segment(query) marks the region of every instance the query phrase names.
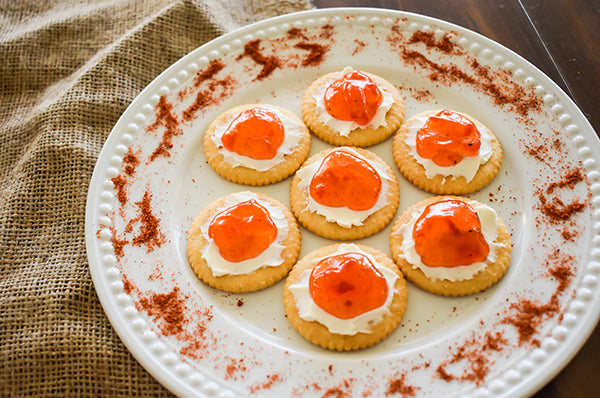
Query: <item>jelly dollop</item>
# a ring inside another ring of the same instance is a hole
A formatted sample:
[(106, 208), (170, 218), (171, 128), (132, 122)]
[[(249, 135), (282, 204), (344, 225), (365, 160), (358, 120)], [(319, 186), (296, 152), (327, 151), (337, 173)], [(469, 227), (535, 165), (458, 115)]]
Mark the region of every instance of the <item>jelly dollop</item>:
[(285, 130), (283, 124), (278, 116), (273, 112), (267, 109), (259, 107), (255, 107), (243, 111), (235, 118), (222, 136), (222, 142), (224, 147), (231, 152), (254, 159), (261, 160), (274, 158), (285, 137)]
[(315, 201), (325, 206), (334, 207), (346, 207), (355, 211), (360, 211), (369, 209), (377, 203), (382, 186), (381, 178), (375, 169), (365, 160), (345, 151), (333, 151), (326, 156), (310, 182), (310, 194)]
[(382, 102), (383, 98), (382, 94), (377, 85), (370, 77), (363, 73), (358, 71), (352, 71), (335, 80), (326, 90), (324, 95), (325, 107), (328, 113), (336, 119), (346, 121), (353, 121), (362, 126), (367, 125), (373, 118)]
[(388, 287), (385, 277), (379, 272), (365, 255), (355, 252), (349, 252), (324, 258), (318, 262), (311, 272), (309, 280), (309, 292), (315, 304), (328, 313), (340, 319), (350, 319), (362, 314), (380, 307), (387, 301)]
[(209, 225), (208, 233), (210, 238), (215, 242), (221, 256), (226, 260), (232, 262), (239, 262), (259, 256), (274, 241), (277, 235), (277, 228), (266, 209), (256, 201), (252, 199), (232, 206), (217, 214)]
[(485, 261), (488, 256), (490, 249), (482, 232), (481, 222), (476, 212), (468, 203), (457, 200), (445, 200), (430, 204), (424, 210), (415, 223), (412, 233), (416, 251), (424, 264), (430, 267), (452, 267), (468, 265)]
[(416, 141), (416, 149), (418, 154), (423, 158), (430, 159), (439, 166), (446, 167), (452, 166), (458, 164), (463, 158), (478, 155), (481, 144), (481, 135), (472, 121), (457, 113), (447, 110), (443, 110), (435, 115), (428, 118), (424, 126), (417, 132)]

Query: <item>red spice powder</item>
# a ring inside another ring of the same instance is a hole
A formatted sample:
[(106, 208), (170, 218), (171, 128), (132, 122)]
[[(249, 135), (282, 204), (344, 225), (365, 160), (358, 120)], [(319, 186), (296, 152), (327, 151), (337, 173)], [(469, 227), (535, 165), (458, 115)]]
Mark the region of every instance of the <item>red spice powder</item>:
[(204, 357), (203, 351), (206, 350), (206, 344), (200, 340), (202, 338), (199, 336), (193, 336), (189, 334), (185, 333), (181, 336), (183, 337), (178, 337), (179, 340), (186, 340), (188, 341), (186, 345), (179, 350), (181, 354), (190, 358), (196, 359), (200, 359)]
[(184, 312), (185, 306), (178, 287), (175, 287), (170, 293), (153, 294), (149, 297), (141, 297), (138, 302), (141, 307), (145, 311), (156, 320), (162, 320), (159, 327), (165, 336), (175, 335), (183, 331), (183, 323), (185, 320)]
[(538, 197), (540, 201), (540, 210), (553, 222), (569, 220), (574, 214), (581, 212), (588, 206), (583, 202), (575, 201), (566, 205), (559, 197), (555, 197), (549, 202), (541, 192)]
[(407, 65), (413, 65), (415, 69), (420, 68), (422, 72), (428, 73), (427, 77), (432, 81), (450, 86), (454, 83), (461, 82), (490, 96), (496, 105), (503, 106), (523, 116), (527, 116), (532, 111), (540, 112), (542, 108), (542, 100), (531, 90), (527, 90), (516, 82), (510, 79), (510, 72), (501, 70), (491, 73), (489, 67), (480, 65), (474, 58), (465, 56), (469, 60), (468, 65), (472, 70), (468, 72), (453, 64), (442, 64), (433, 61), (418, 51), (407, 47), (412, 43), (423, 42), (430, 48), (436, 48), (445, 53), (451, 50), (455, 55), (459, 51), (454, 44), (450, 42), (448, 38), (442, 42), (435, 41), (429, 33), (416, 31), (408, 40), (404, 37), (399, 27), (394, 26), (391, 34), (387, 39)]
[[(547, 138), (543, 138), (543, 132), (540, 132), (536, 127), (531, 127), (531, 136), (537, 138), (543, 142), (537, 143), (523, 144), (525, 148), (524, 153), (543, 163), (554, 163), (554, 159), (553, 154), (556, 154), (560, 156), (561, 163), (565, 161), (564, 154), (563, 142), (558, 138), (551, 140)], [(523, 120), (526, 124), (531, 123), (529, 119)], [(557, 135), (563, 134), (558, 131), (553, 131)]]
[[(183, 121), (188, 121), (196, 117), (198, 112), (209, 106), (217, 105), (224, 99), (229, 97), (233, 94), (233, 90), (236, 86), (237, 81), (230, 75), (224, 77), (216, 80), (215, 76), (227, 66), (219, 59), (210, 62), (209, 66), (205, 69), (198, 72), (194, 80), (194, 88), (198, 89), (203, 84), (208, 82), (203, 90), (197, 92), (193, 102), (187, 109), (182, 112)], [(178, 93), (178, 96), (182, 102), (189, 93), (188, 86)]]
[[(304, 57), (301, 63), (302, 66), (318, 66), (323, 60), (325, 55), (329, 49), (328, 45), (321, 44), (314, 42), (320, 38), (325, 38), (323, 35), (317, 36), (309, 35), (306, 28), (301, 29), (297, 28), (292, 28), (287, 31), (287, 40), (298, 40), (300, 41), (291, 47), (309, 51), (308, 55)], [(289, 48), (291, 44), (285, 41), (283, 47), (284, 48)], [(280, 57), (281, 67), (284, 62)], [(330, 34), (328, 33), (326, 38), (330, 39)], [(325, 26), (322, 30), (328, 30)]]
[(556, 249), (553, 253), (550, 254), (545, 264), (544, 264), (547, 269), (548, 267), (549, 275), (559, 283), (556, 289), (555, 295), (560, 295), (568, 288), (574, 275), (573, 268), (575, 268), (577, 262), (575, 257), (569, 254), (561, 253), (560, 249)]
[(478, 385), (482, 383), (489, 372), (489, 358), (480, 352), (473, 351), (468, 353), (467, 359), (468, 363), (468, 368), (465, 368), (463, 374), (457, 375), (452, 374), (447, 371), (446, 366), (449, 364), (460, 362), (463, 358), (456, 358), (449, 362), (440, 364), (436, 369), (436, 374), (442, 379), (447, 382), (455, 380), (470, 381)]
[(244, 360), (242, 357), (241, 359), (229, 358), (230, 363), (226, 366), (225, 371), (226, 369), (225, 380), (227, 380), (233, 378), (234, 378), (236, 373), (241, 371), (245, 371), (248, 369), (247, 368), (244, 364)]
[(438, 377), (447, 382), (449, 382), (455, 380), (455, 377), (447, 372), (446, 372), (444, 364), (440, 364), (436, 369), (436, 373)]
[(301, 29), (299, 28), (293, 27), (286, 32), (289, 39), (293, 39), (310, 40), (307, 36), (307, 29), (305, 28)]
[(124, 246), (130, 243), (129, 242), (128, 240), (119, 238), (114, 227), (110, 227), (111, 233), (111, 238), (110, 240), (113, 247), (114, 253), (118, 260), (124, 256)]
[[(318, 392), (322, 398), (328, 397), (329, 398), (348, 398), (353, 397), (352, 389), (352, 385), (356, 379), (351, 378), (344, 380), (340, 383), (335, 386), (326, 389), (317, 383), (313, 383), (312, 385), (305, 387), (307, 388), (311, 387), (314, 392)], [(298, 391), (298, 395), (304, 395), (302, 392)], [(323, 392), (321, 391), (326, 390)]]
[(124, 171), (126, 175), (131, 176), (135, 173), (135, 168), (139, 165), (140, 161), (137, 156), (133, 152), (131, 147), (130, 147), (125, 155), (123, 159), (123, 171)]
[(319, 38), (324, 39), (331, 40), (335, 32), (335, 27), (332, 25), (327, 24), (321, 27), (321, 31), (319, 34)]
[(230, 78), (229, 79), (220, 81), (223, 91), (218, 95), (214, 90), (214, 86), (207, 89), (199, 91), (196, 95), (194, 101), (182, 114), (184, 120), (188, 121), (194, 118), (199, 111), (213, 105), (217, 105), (224, 99), (230, 96), (230, 92), (226, 89), (233, 85), (234, 80)]
[(117, 191), (117, 197), (119, 201), (122, 205), (126, 204), (128, 199), (127, 194), (126, 187), (128, 183), (128, 177), (130, 177), (135, 173), (135, 169), (139, 164), (140, 162), (136, 155), (133, 152), (131, 148), (129, 148), (123, 159), (122, 164), (123, 171), (125, 175), (121, 174), (111, 179)]
[(555, 249), (548, 257), (544, 265), (548, 270), (548, 274), (558, 282), (558, 286), (547, 303), (543, 304), (524, 298), (516, 303), (511, 304), (510, 308), (516, 310), (516, 313), (503, 319), (502, 322), (514, 326), (517, 330), (519, 337), (519, 345), (530, 344), (535, 346), (539, 346), (539, 340), (533, 338), (538, 332), (538, 327), (544, 320), (557, 314), (561, 309), (559, 300), (559, 296), (568, 288), (574, 275), (573, 270), (576, 263), (576, 258), (570, 254), (561, 253), (559, 249)]
[(561, 234), (562, 238), (566, 241), (572, 241), (577, 237), (579, 236), (579, 231), (575, 231), (571, 230), (566, 227), (561, 231)]
[(526, 143), (525, 148), (525, 153), (530, 156), (541, 162), (546, 162), (548, 159), (548, 148), (544, 145), (543, 144), (537, 145), (527, 145)]
[(145, 245), (148, 252), (153, 250), (155, 247), (159, 247), (166, 241), (159, 229), (159, 220), (152, 212), (151, 204), (152, 194), (148, 191), (146, 191), (141, 201), (135, 202), (139, 210), (138, 216), (129, 221), (126, 230), (132, 230), (135, 223), (139, 222), (140, 224), (139, 233), (132, 239), (131, 243), (138, 246)]
[(177, 94), (177, 98), (181, 101), (185, 100), (191, 92), (193, 92), (197, 89), (207, 81), (215, 80), (215, 76), (222, 70), (227, 66), (221, 59), (211, 60), (208, 66), (204, 69), (199, 70), (196, 74), (192, 85), (186, 86), (179, 90)]
[(539, 346), (539, 340), (532, 338), (538, 332), (537, 327), (543, 322), (545, 318), (555, 315), (560, 309), (557, 295), (553, 295), (549, 302), (545, 304), (540, 304), (527, 299), (523, 299), (516, 303), (513, 303), (510, 308), (516, 310), (515, 314), (504, 319), (503, 322), (514, 326), (517, 330), (519, 337), (519, 345), (523, 345), (529, 343), (535, 346)]
[(484, 341), (483, 350), (501, 351), (504, 345), (508, 344), (508, 342), (503, 336), (503, 332), (498, 332), (492, 336), (491, 332), (487, 332), (484, 337)]
[(425, 89), (417, 89), (410, 87), (402, 88), (401, 86), (400, 89), (407, 90), (414, 99), (420, 102), (427, 101), (434, 99), (434, 96), (429, 90)]
[(550, 183), (545, 191), (541, 189), (538, 193), (538, 197), (540, 202), (540, 209), (544, 215), (546, 215), (551, 222), (561, 222), (569, 220), (572, 216), (585, 210), (587, 203), (577, 200), (573, 200), (570, 204), (565, 204), (563, 200), (557, 196), (553, 197), (549, 200), (545, 194), (553, 194), (558, 189), (562, 189), (566, 188), (572, 191), (578, 183), (586, 180), (580, 169), (576, 168), (568, 172), (560, 180)]
[(127, 200), (127, 193), (125, 188), (127, 184), (127, 179), (122, 175), (120, 174), (110, 180), (113, 182), (115, 188), (117, 191), (117, 198), (121, 204), (126, 204)]
[(420, 387), (411, 386), (406, 384), (405, 379), (406, 375), (403, 374), (398, 377), (389, 381), (388, 386), (385, 393), (387, 397), (388, 396), (401, 394), (403, 398), (404, 397), (410, 397), (415, 396)]
[(244, 52), (235, 59), (239, 60), (247, 56), (251, 58), (254, 62), (262, 66), (262, 70), (260, 72), (254, 80), (262, 80), (266, 78), (272, 74), (274, 70), (281, 66), (280, 61), (276, 56), (266, 56), (261, 53), (260, 49), (261, 39), (256, 39), (248, 42), (244, 47)]
[[(319, 34), (310, 34), (306, 28), (292, 28), (288, 30), (286, 36), (272, 39), (257, 39), (247, 42), (244, 46), (244, 50), (234, 59), (237, 61), (247, 57), (262, 68), (252, 81), (259, 81), (269, 77), (277, 68), (281, 69), (286, 68), (295, 69), (299, 67), (312, 67), (320, 65), (324, 60), (329, 50), (330, 45), (322, 42), (322, 40), (331, 40), (334, 32), (334, 26), (326, 25), (320, 28)], [(290, 49), (303, 50), (291, 54)]]
[(582, 174), (580, 169), (574, 169), (567, 173), (560, 181), (551, 183), (547, 188), (546, 191), (547, 194), (552, 194), (556, 188), (566, 188), (573, 189), (578, 182), (584, 181), (584, 177)]
[(166, 100), (166, 96), (161, 96), (155, 110), (156, 118), (154, 123), (147, 127), (148, 132), (157, 130), (161, 125), (165, 129), (160, 143), (151, 155), (149, 160), (151, 161), (155, 160), (158, 156), (170, 157), (170, 150), (173, 146), (172, 140), (174, 136), (182, 134), (182, 131), (179, 127), (179, 123), (173, 112), (174, 106)]
[[(560, 139), (556, 138), (558, 139), (553, 140), (552, 144), (552, 148), (558, 151), (558, 152), (562, 152), (563, 148), (563, 143)], [(562, 133), (559, 131), (555, 131), (555, 134), (559, 135)]]
[(124, 274), (122, 278), (125, 292), (133, 296), (135, 305), (138, 311), (143, 311), (154, 318), (161, 333), (165, 336), (173, 336), (184, 344), (180, 350), (180, 354), (197, 360), (202, 358), (214, 348), (210, 344), (216, 344), (216, 340), (207, 337), (208, 324), (212, 318), (211, 308), (207, 308), (203, 310), (197, 309), (192, 311), (185, 306), (188, 298), (181, 293), (178, 287), (174, 287), (172, 291), (167, 293), (141, 292)]
[(126, 275), (122, 275), (123, 289), (126, 294), (131, 294), (135, 287), (134, 286), (127, 277)]
[(316, 66), (322, 63), (324, 59), (324, 56), (327, 52), (329, 47), (324, 45), (312, 43), (305, 42), (301, 42), (294, 45), (294, 48), (297, 48), (310, 51), (310, 52), (307, 56), (303, 58), (302, 62), (302, 66)]
[(411, 44), (419, 42), (424, 43), (427, 47), (432, 48), (436, 48), (441, 51), (445, 53), (451, 53), (456, 50), (456, 46), (449, 40), (452, 36), (446, 33), (440, 39), (436, 40), (433, 32), (415, 31), (409, 39), (407, 43)]
[(198, 71), (194, 79), (194, 87), (198, 87), (204, 82), (212, 78), (223, 69), (227, 66), (219, 59), (211, 61), (206, 69)]
[(353, 49), (352, 54), (354, 56), (360, 52), (365, 48), (367, 44), (365, 42), (355, 38), (354, 43), (356, 43), (356, 47)]
[(549, 270), (551, 276), (555, 278), (559, 283), (559, 287), (558, 285), (557, 291), (561, 293), (569, 287), (571, 280), (574, 275), (571, 269), (571, 266), (564, 264), (559, 264)]
[(284, 380), (282, 376), (280, 374), (274, 373), (276, 374), (268, 374), (266, 377), (267, 381), (250, 387), (250, 392), (253, 394), (260, 390), (268, 389), (277, 384), (282, 382)]
[[(444, 381), (451, 381), (456, 380), (473, 382), (479, 386), (486, 378), (490, 370), (489, 366), (491, 362), (487, 354), (490, 351), (501, 351), (507, 342), (503, 337), (503, 330), (493, 335), (489, 331), (480, 339), (473, 338), (467, 341), (457, 348), (457, 351), (447, 360), (441, 363), (436, 369), (436, 375)], [(454, 374), (447, 369), (450, 365), (464, 362), (464, 366), (459, 367), (464, 371), (460, 374)]]
[(325, 391), (325, 392), (322, 396), (322, 398), (349, 398), (352, 396), (350, 392), (342, 390), (342, 389), (337, 387), (335, 388), (331, 388)]
[(180, 351), (181, 354), (194, 359), (199, 359), (204, 358), (207, 354), (215, 349), (215, 346), (218, 342), (215, 337), (211, 338), (208, 334), (208, 324), (212, 319), (213, 315), (209, 307), (203, 311), (197, 310), (193, 312), (200, 321), (194, 325), (195, 329), (189, 331), (185, 330), (177, 336), (177, 339), (187, 343)]

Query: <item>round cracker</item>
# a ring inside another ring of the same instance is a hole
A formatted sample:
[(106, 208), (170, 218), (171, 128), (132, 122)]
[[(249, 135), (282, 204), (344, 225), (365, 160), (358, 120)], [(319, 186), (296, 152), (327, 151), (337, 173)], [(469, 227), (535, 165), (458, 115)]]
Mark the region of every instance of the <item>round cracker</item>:
[(328, 143), (339, 146), (350, 146), (365, 147), (373, 145), (383, 141), (392, 135), (399, 127), (403, 120), (405, 112), (405, 107), (403, 98), (397, 88), (385, 79), (376, 75), (366, 72), (362, 72), (371, 78), (378, 86), (386, 89), (392, 96), (394, 100), (392, 105), (386, 114), (385, 121), (385, 125), (375, 128), (371, 127), (357, 128), (353, 130), (346, 136), (340, 135), (339, 132), (326, 125), (319, 116), (319, 111), (316, 107), (316, 101), (314, 97), (320, 85), (324, 84), (329, 81), (333, 81), (344, 75), (345, 71), (338, 71), (327, 74), (316, 80), (310, 85), (303, 96), (301, 108), (304, 121), (311, 131), (318, 137)]
[[(293, 177), (290, 187), (290, 201), (292, 210), (299, 222), (310, 231), (326, 238), (338, 240), (349, 240), (360, 239), (375, 234), (384, 228), (393, 218), (398, 208), (400, 196), (399, 185), (395, 175), (390, 167), (374, 153), (368, 150), (360, 148), (351, 148), (367, 159), (385, 167), (391, 179), (387, 196), (387, 205), (367, 217), (360, 226), (345, 227), (333, 222), (327, 221), (326, 216), (308, 210), (308, 190), (301, 190), (299, 186), (300, 180), (297, 174)], [(318, 161), (331, 152), (340, 148), (334, 148), (322, 151), (312, 156), (303, 164), (302, 168)]]
[[(394, 137), (392, 146), (394, 160), (402, 174), (416, 186), (428, 192), (440, 195), (465, 195), (479, 190), (490, 183), (497, 175), (501, 167), (503, 158), (503, 153), (501, 145), (497, 138), (489, 131), (492, 136), (492, 155), (488, 161), (480, 166), (472, 181), (467, 182), (464, 176), (460, 176), (455, 178), (451, 176), (445, 177), (441, 175), (436, 175), (432, 178), (428, 178), (426, 174), (425, 169), (410, 153), (410, 148), (405, 141), (410, 127), (419, 122), (417, 118), (429, 117), (434, 115), (442, 110), (432, 110), (423, 112), (408, 119), (404, 122)], [(477, 125), (485, 125), (474, 118), (464, 113), (456, 112), (467, 118)]]
[(286, 247), (282, 253), (283, 262), (278, 266), (268, 266), (260, 268), (248, 274), (215, 276), (206, 261), (202, 256), (202, 248), (209, 242), (202, 233), (201, 228), (209, 219), (215, 215), (218, 209), (222, 207), (228, 196), (223, 197), (213, 202), (201, 211), (192, 224), (188, 237), (187, 252), (190, 265), (200, 280), (215, 288), (233, 293), (250, 292), (266, 288), (284, 278), (297, 260), (301, 246), (301, 235), (297, 222), (288, 208), (278, 201), (262, 193), (256, 193), (258, 198), (282, 210), (286, 218), (289, 228), (287, 237), (282, 244)]
[(369, 333), (359, 332), (354, 335), (343, 335), (330, 332), (326, 326), (316, 321), (307, 321), (300, 318), (294, 295), (289, 289), (291, 285), (298, 282), (303, 272), (312, 269), (316, 264), (314, 260), (336, 252), (340, 244), (334, 244), (317, 249), (309, 253), (299, 260), (287, 277), (283, 293), (285, 311), (288, 319), (294, 328), (307, 340), (326, 349), (338, 351), (347, 351), (363, 349), (374, 345), (392, 333), (398, 326), (404, 314), (407, 304), (407, 293), (406, 282), (398, 268), (390, 258), (382, 252), (366, 245), (356, 245), (362, 250), (374, 256), (378, 263), (393, 271), (399, 276), (394, 285), (395, 291), (390, 307), (390, 311), (380, 322), (375, 325)]
[(465, 296), (483, 291), (499, 281), (506, 272), (510, 262), (512, 247), (509, 234), (506, 227), (500, 218), (496, 218), (498, 233), (497, 240), (502, 246), (497, 249), (495, 262), (488, 262), (486, 267), (470, 279), (458, 281), (441, 280), (427, 277), (423, 271), (413, 266), (404, 258), (402, 249), (403, 237), (405, 226), (411, 221), (413, 212), (435, 202), (452, 199), (466, 202), (468, 199), (455, 196), (439, 196), (423, 200), (413, 205), (403, 212), (395, 222), (392, 228), (390, 239), (390, 245), (393, 258), (407, 279), (422, 289), (438, 295), (447, 296)]
[[(310, 132), (301, 119), (295, 114), (289, 110), (275, 105), (259, 104), (249, 104), (236, 107), (226, 111), (214, 120), (209, 126), (205, 134), (203, 143), (206, 158), (209, 165), (214, 169), (216, 173), (230, 181), (240, 184), (255, 186), (265, 185), (281, 181), (294, 173), (306, 159), (310, 150)], [(285, 115), (297, 121), (301, 135), (301, 139), (293, 153), (284, 156), (284, 161), (275, 165), (269, 169), (264, 171), (260, 171), (244, 166), (233, 166), (226, 162), (224, 157), (220, 152), (218, 146), (214, 143), (213, 138), (217, 127), (224, 124), (233, 117), (235, 117), (245, 110), (254, 108), (256, 107), (275, 108)]]

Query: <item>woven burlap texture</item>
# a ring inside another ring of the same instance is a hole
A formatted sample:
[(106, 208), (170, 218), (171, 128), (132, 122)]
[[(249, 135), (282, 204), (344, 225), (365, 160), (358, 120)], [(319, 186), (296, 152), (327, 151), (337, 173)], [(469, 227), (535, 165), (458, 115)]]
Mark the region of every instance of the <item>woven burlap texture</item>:
[(310, 1), (246, 0), (163, 1), (158, 0), (54, 1), (22, 1), (0, 0), (0, 384), (0, 396), (170, 396), (168, 392), (144, 370), (126, 349), (106, 318), (93, 286), (86, 256), (84, 229), (86, 195), (96, 159), (112, 127), (131, 102), (149, 82), (175, 61), (207, 41), (246, 24), (277, 15), (310, 8)]

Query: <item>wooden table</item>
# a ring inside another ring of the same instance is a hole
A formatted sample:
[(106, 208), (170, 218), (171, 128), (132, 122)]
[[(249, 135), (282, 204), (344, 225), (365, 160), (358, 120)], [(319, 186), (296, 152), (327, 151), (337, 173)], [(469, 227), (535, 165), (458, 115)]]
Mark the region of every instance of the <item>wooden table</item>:
[[(551, 78), (570, 96), (583, 112), (600, 136), (600, 114), (596, 111), (600, 106), (600, 12), (600, 1), (594, 0), (394, 0), (312, 0), (317, 8), (334, 7), (374, 7), (403, 10), (441, 19), (480, 33), (514, 51), (535, 65)], [(600, 396), (600, 327), (596, 327), (586, 344), (567, 366), (548, 384), (533, 397), (567, 397), (571, 398)]]

